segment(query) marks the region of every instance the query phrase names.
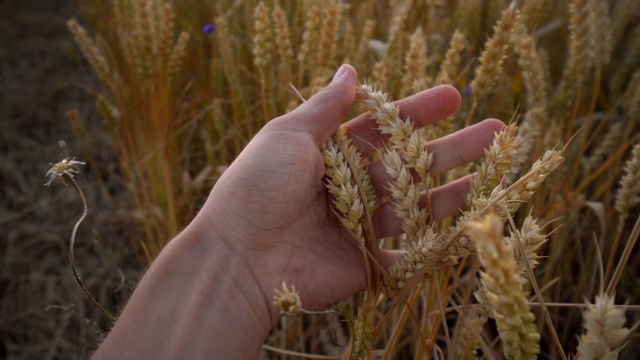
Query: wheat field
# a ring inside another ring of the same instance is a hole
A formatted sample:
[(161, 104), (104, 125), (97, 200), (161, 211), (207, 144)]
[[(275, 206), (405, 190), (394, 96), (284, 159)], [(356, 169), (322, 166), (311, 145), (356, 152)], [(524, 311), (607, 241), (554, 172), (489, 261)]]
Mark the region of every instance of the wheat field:
[[(88, 74), (73, 81), (75, 94), (65, 101), (60, 120), (70, 133), (63, 148), (44, 160), (36, 182), (16, 175), (11, 184), (43, 187), (48, 162), (53, 163), (50, 188), (38, 189), (39, 197), (52, 199), (37, 212), (42, 224), (28, 244), (18, 245), (25, 233), (5, 231), (0, 358), (53, 358), (86, 357), (99, 345), (136, 282), (164, 245), (194, 217), (212, 186), (257, 131), (270, 120), (292, 110), (328, 84), (341, 63), (351, 64), (358, 72), (360, 84), (351, 115), (370, 112), (373, 126), (393, 141), (372, 155), (359, 154), (344, 131), (338, 130), (321, 149), (326, 165), (325, 184), (334, 201), (334, 212), (359, 243), (371, 274), (367, 288), (323, 313), (306, 313), (290, 283), (274, 293), (285, 315), (266, 339), (261, 359), (463, 359), (472, 358), (499, 359), (632, 359), (640, 348), (636, 325), (640, 317), (640, 252), (635, 247), (640, 231), (640, 3), (634, 0), (388, 0), (283, 0), (245, 1), (95, 0), (75, 2), (75, 10), (56, 20), (65, 30), (67, 60)], [(424, 144), (487, 118), (498, 118), (506, 124), (481, 160), (436, 176), (428, 172), (434, 160)], [(441, 83), (457, 87), (463, 100), (458, 113), (424, 129), (414, 129), (392, 102)], [(403, 236), (384, 238), (383, 248), (403, 250), (401, 259), (388, 270), (377, 267), (371, 212), (386, 202), (402, 220)], [(450, 217), (432, 222), (431, 189), (471, 174), (471, 191), (465, 197), (467, 208)], [(387, 198), (376, 198), (366, 171), (368, 164), (380, 159), (390, 179)], [(73, 225), (83, 212), (81, 197), (86, 200), (87, 215), (73, 240), (75, 265), (66, 262)], [(25, 308), (12, 293), (41, 299), (45, 312)], [(2, 226), (27, 219), (8, 212), (0, 217)], [(16, 276), (42, 258), (50, 265)], [(72, 277), (78, 271), (91, 301)], [(57, 181), (66, 171), (76, 188)], [(33, 318), (43, 323), (34, 330)]]

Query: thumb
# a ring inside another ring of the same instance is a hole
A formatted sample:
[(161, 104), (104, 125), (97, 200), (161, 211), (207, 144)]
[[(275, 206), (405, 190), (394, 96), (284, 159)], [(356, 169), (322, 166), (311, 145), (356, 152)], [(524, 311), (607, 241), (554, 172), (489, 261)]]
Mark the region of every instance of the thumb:
[(282, 120), (290, 130), (305, 132), (312, 136), (316, 144), (319, 146), (327, 140), (344, 120), (355, 98), (357, 79), (356, 71), (351, 65), (343, 64), (334, 76), (331, 83), (314, 95), (307, 101), (290, 113), (285, 115)]

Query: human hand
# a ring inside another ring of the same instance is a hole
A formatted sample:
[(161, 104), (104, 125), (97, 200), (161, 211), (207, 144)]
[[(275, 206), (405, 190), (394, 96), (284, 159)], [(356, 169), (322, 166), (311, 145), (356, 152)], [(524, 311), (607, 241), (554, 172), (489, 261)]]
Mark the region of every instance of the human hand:
[[(268, 317), (273, 324), (279, 316), (271, 304), (272, 293), (283, 281), (296, 287), (307, 310), (320, 309), (347, 297), (366, 286), (364, 258), (358, 244), (334, 215), (330, 205), (331, 201), (323, 183), (324, 164), (319, 148), (343, 122), (354, 100), (357, 82), (356, 71), (346, 64), (337, 73), (331, 84), (295, 110), (268, 123), (253, 139), (217, 182), (204, 207), (191, 225), (205, 230), (204, 234), (217, 234), (215, 241), (244, 264), (252, 287), (257, 287), (268, 309)], [(429, 172), (437, 175), (483, 156), (494, 136), (504, 125), (499, 120), (487, 120), (448, 136), (431, 142), (427, 146), (435, 158)], [(396, 102), (404, 119), (409, 115), (417, 128), (432, 124), (455, 112), (460, 104), (460, 94), (451, 86), (439, 86)], [(465, 207), (464, 195), (469, 191), (469, 176), (432, 190), (433, 219), (442, 219)], [(365, 113), (344, 124), (354, 143), (365, 156), (371, 154), (384, 144), (385, 139), (379, 134), (373, 121)], [(401, 222), (388, 205), (382, 205), (375, 215), (376, 233), (383, 237), (401, 234)], [(380, 163), (372, 163), (369, 169), (373, 185), (380, 196), (384, 194), (389, 179)], [(382, 266), (390, 266), (397, 258), (397, 252), (380, 251), (378, 260)]]
[[(357, 80), (355, 70), (345, 64), (334, 78), (332, 83), (294, 111), (271, 121), (253, 139), (217, 182), (203, 208), (192, 222), (164, 248), (142, 279), (109, 335), (94, 355), (94, 359), (187, 358), (248, 358), (257, 357), (264, 340), (280, 315), (272, 302), (272, 295), (283, 281), (297, 288), (304, 307), (309, 310), (320, 309), (345, 298), (366, 286), (364, 257), (356, 241), (333, 214), (330, 198), (323, 182), (324, 164), (319, 148), (341, 124), (354, 100)], [(426, 144), (435, 159), (429, 170), (437, 175), (481, 156), (503, 124), (497, 120), (488, 120)], [(440, 86), (398, 101), (403, 119), (409, 115), (417, 128), (432, 124), (454, 112), (460, 104), (459, 92), (449, 86)], [(433, 189), (431, 195), (432, 215), (435, 220), (446, 218), (465, 206), (464, 196), (469, 190), (469, 177)], [(373, 121), (365, 114), (344, 124), (353, 142), (364, 155), (370, 155), (385, 143)], [(375, 232), (383, 237), (401, 233), (401, 223), (389, 205), (383, 204), (374, 215)], [(389, 180), (380, 162), (369, 165), (372, 184), (380, 196), (384, 194)], [(378, 261), (387, 268), (399, 257), (396, 251), (380, 251)]]

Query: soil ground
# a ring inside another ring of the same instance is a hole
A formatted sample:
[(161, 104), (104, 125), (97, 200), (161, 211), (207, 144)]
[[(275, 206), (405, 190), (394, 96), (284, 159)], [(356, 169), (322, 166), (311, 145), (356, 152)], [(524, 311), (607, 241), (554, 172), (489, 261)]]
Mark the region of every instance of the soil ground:
[[(110, 141), (95, 110), (92, 86), (99, 84), (80, 54), (65, 24), (66, 19), (80, 16), (74, 2), (62, 0), (5, 0), (0, 11), (0, 323), (0, 359), (22, 359), (87, 358), (109, 325), (107, 320), (84, 296), (72, 275), (68, 259), (68, 241), (73, 225), (82, 214), (82, 203), (72, 187), (56, 182), (49, 187), (43, 186), (49, 165), (71, 155), (83, 161), (87, 149), (92, 149), (91, 154), (99, 165), (93, 171), (85, 167), (82, 175), (77, 177), (89, 200), (89, 215), (80, 228), (76, 246), (76, 260), (79, 273), (95, 297), (111, 311), (117, 310), (113, 295), (120, 286), (129, 287), (131, 283), (122, 279), (136, 278), (141, 268), (121, 232), (124, 216), (113, 209), (127, 202), (116, 193), (104, 193), (117, 187), (117, 176), (104, 176), (108, 185), (97, 192), (94, 175), (110, 174), (117, 164)], [(86, 135), (79, 139), (73, 137), (66, 111), (77, 108), (87, 130)], [(64, 149), (58, 145), (61, 139), (68, 145)]]

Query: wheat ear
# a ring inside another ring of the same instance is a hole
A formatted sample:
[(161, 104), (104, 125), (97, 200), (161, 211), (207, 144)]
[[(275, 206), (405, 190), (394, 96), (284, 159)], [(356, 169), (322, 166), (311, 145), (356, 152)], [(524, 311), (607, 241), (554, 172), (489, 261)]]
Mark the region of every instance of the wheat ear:
[(341, 1), (335, 0), (331, 0), (329, 4), (325, 9), (321, 26), (318, 52), (317, 57), (317, 70), (322, 71), (327, 67), (332, 64), (336, 51), (336, 46), (340, 22), (340, 18), (342, 7)]
[[(539, 264), (538, 259), (537, 250), (548, 241), (545, 232), (543, 232), (536, 219), (529, 215), (525, 219), (520, 229), (511, 229), (511, 233), (510, 236), (505, 237), (505, 241), (510, 244), (514, 252), (514, 257), (517, 262), (518, 269), (522, 275), (526, 273), (525, 262), (528, 262), (532, 269), (536, 267)], [(517, 243), (520, 242), (524, 245), (522, 247)]]
[(180, 34), (176, 43), (168, 57), (167, 64), (167, 77), (170, 77), (177, 73), (181, 65), (187, 50), (187, 46), (190, 36), (186, 31), (180, 32)]
[(423, 32), (422, 28), (418, 27), (411, 36), (409, 42), (409, 49), (405, 56), (405, 60), (404, 75), (402, 81), (402, 86), (400, 94), (401, 99), (405, 97), (426, 88), (425, 73), (427, 66), (427, 45), (425, 36)]
[(612, 34), (611, 23), (609, 16), (609, 0), (591, 0), (591, 18), (589, 22), (591, 26), (591, 42), (592, 52), (594, 56), (594, 62), (596, 66), (601, 67), (610, 62), (610, 55), (612, 50), (611, 39)]
[(495, 25), (493, 36), (487, 41), (479, 59), (480, 65), (476, 68), (474, 79), (471, 84), (473, 102), (476, 106), (480, 99), (487, 95), (495, 83), (502, 72), (502, 65), (506, 57), (507, 51), (511, 41), (511, 34), (520, 13), (513, 5), (503, 11), (500, 21)]
[(502, 177), (508, 174), (512, 159), (515, 157), (517, 145), (516, 139), (517, 125), (511, 124), (495, 135), (494, 140), (488, 150), (485, 150), (485, 156), (476, 169), (477, 173), (471, 180), (471, 188), (469, 193), (466, 197), (469, 208), (474, 209), (474, 201), (479, 198), (486, 197), (501, 183)]
[(503, 241), (503, 224), (501, 218), (493, 214), (489, 214), (479, 221), (468, 224), (466, 233), (476, 243), (479, 262), (484, 269), (481, 278), (485, 296), (492, 309), (492, 316), (496, 321), (497, 327), (503, 346), (503, 352), (507, 358), (522, 359), (536, 359), (540, 349), (539, 345), (540, 337), (535, 324), (535, 316), (529, 309), (527, 297), (523, 290), (523, 278), (518, 274), (516, 261), (513, 255), (513, 249)]
[(114, 90), (114, 77), (112, 76), (111, 69), (106, 58), (100, 49), (96, 45), (92, 39), (88, 36), (87, 31), (74, 19), (72, 19), (67, 22), (67, 26), (72, 33), (83, 54), (100, 79), (106, 86), (112, 90)]
[(365, 246), (365, 227), (368, 222), (367, 215), (367, 208), (371, 214), (377, 206), (377, 202), (364, 160), (346, 135), (346, 128), (340, 128), (335, 134), (332, 139), (323, 145), (322, 152), (325, 165), (326, 186), (331, 194), (335, 197), (334, 204), (342, 224), (347, 228), (363, 247)]
[(254, 10), (254, 27), (253, 46), (254, 64), (263, 76), (267, 74), (271, 61), (272, 36), (271, 35), (271, 21), (269, 15), (269, 10), (266, 4), (261, 1)]
[(445, 55), (445, 59), (441, 65), (440, 70), (435, 82), (437, 84), (441, 84), (452, 83), (460, 71), (461, 67), (461, 60), (465, 47), (466, 38), (462, 32), (456, 29), (451, 38), (448, 49)]
[(291, 41), (291, 36), (289, 27), (284, 10), (277, 3), (272, 13), (273, 21), (274, 19), (275, 42), (279, 59), (279, 66), (281, 73), (281, 80), (284, 85), (290, 83), (292, 75), (292, 65), (293, 53)]
[(319, 1), (311, 0), (304, 1), (304, 5), (306, 17), (304, 25), (304, 30), (300, 47), (298, 54), (298, 61), (300, 65), (300, 76), (308, 69), (313, 69), (315, 58), (312, 54), (318, 46), (318, 43), (321, 19), (321, 4)]
[(542, 126), (548, 116), (548, 111), (546, 83), (544, 76), (545, 72), (536, 48), (534, 37), (528, 33), (524, 19), (521, 18), (514, 30), (514, 48), (519, 57), (518, 61), (519, 65), (527, 92), (527, 110), (522, 123), (518, 128), (517, 138), (518, 144), (516, 157), (513, 159), (508, 177), (510, 181), (517, 175), (533, 150)]
[(589, 307), (583, 314), (583, 323), (586, 333), (580, 336), (577, 351), (578, 357), (582, 360), (593, 360), (600, 359), (615, 360), (624, 346), (631, 331), (630, 329), (624, 326), (626, 320), (623, 311), (615, 306), (614, 297), (602, 294), (596, 296), (595, 304), (591, 304), (587, 303)]
[[(429, 180), (427, 172), (433, 161), (433, 156), (425, 150), (424, 139), (414, 129), (410, 119), (401, 120), (398, 107), (391, 103), (387, 96), (379, 91), (375, 91), (370, 85), (361, 85), (357, 92), (357, 98), (364, 110), (369, 111), (372, 117), (376, 122), (381, 133), (390, 136), (390, 142), (382, 153), (382, 160), (386, 171), (393, 180), (389, 185), (395, 205), (395, 212), (403, 222), (403, 229), (410, 238), (422, 237), (426, 232), (428, 215), (426, 208), (421, 209), (418, 204), (422, 192), (426, 191)], [(411, 173), (413, 169), (420, 175), (420, 181), (414, 183)]]

